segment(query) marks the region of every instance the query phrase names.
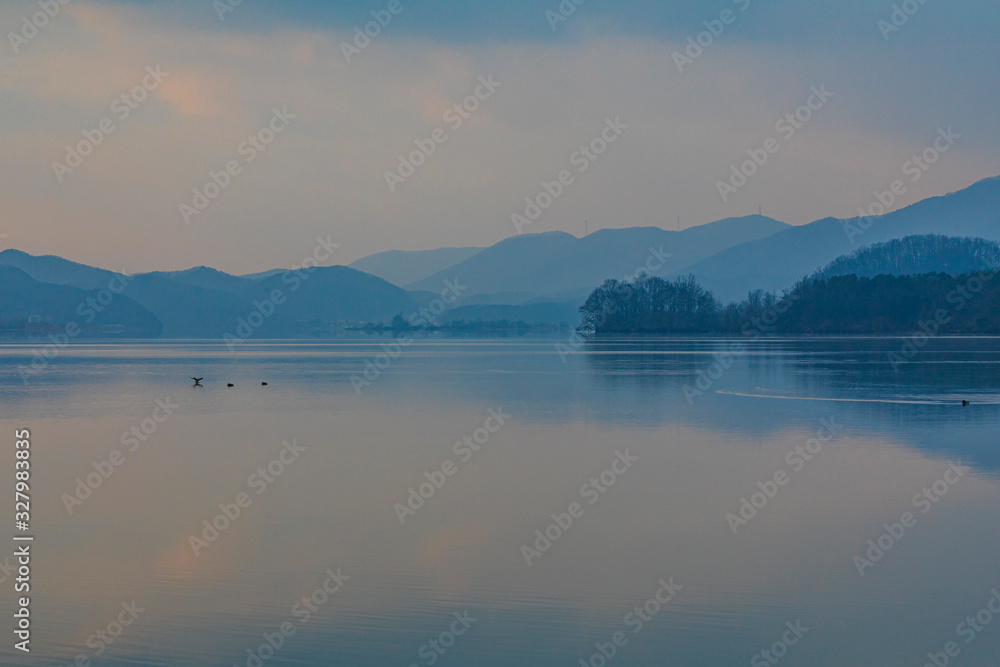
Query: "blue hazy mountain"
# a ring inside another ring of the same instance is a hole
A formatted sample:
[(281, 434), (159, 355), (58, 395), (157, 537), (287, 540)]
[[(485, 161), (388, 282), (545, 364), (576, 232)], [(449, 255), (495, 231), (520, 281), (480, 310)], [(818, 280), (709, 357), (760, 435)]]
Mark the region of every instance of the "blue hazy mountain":
[(512, 304), (532, 302), (582, 301), (590, 291), (608, 278), (619, 278), (648, 266), (659, 267), (655, 272), (660, 275), (680, 270), (725, 248), (747, 241), (764, 238), (788, 228), (787, 224), (757, 215), (719, 221), (677, 232), (655, 227), (642, 227), (601, 230), (580, 238), (564, 232), (552, 232), (515, 236), (502, 241), (453, 266), (406, 286), (414, 290), (437, 291), (446, 279), (457, 279), (469, 288), (463, 295), (463, 304), (492, 295), (503, 295), (489, 300), (495, 303), (502, 301)]
[[(67, 334), (67, 325), (76, 325), (68, 333), (71, 337), (113, 334), (129, 338), (156, 337), (163, 332), (163, 324), (154, 314), (124, 294), (114, 294), (108, 290), (81, 289), (67, 285), (39, 282), (20, 269), (10, 266), (0, 266), (0, 332), (22, 334), (27, 331), (42, 336), (52, 333)], [(120, 290), (121, 284), (115, 283), (113, 287)]]
[[(927, 271), (963, 272), (973, 260), (995, 256), (987, 242), (1000, 240), (1000, 176), (946, 196), (928, 199), (878, 218), (840, 220), (829, 217), (797, 228), (763, 216), (728, 219), (676, 232), (652, 227), (601, 230), (580, 239), (563, 231), (515, 236), (484, 249), (448, 248), (437, 251), (381, 253), (356, 262), (399, 280), (438, 268), (437, 272), (406, 285), (408, 291), (382, 278), (353, 268), (340, 266), (295, 273), (280, 269), (238, 277), (208, 267), (134, 275), (124, 294), (162, 322), (163, 336), (213, 338), (234, 330), (236, 324), (262, 308), (275, 289), (288, 299), (255, 330), (254, 335), (279, 337), (328, 331), (333, 323), (389, 322), (396, 314), (408, 315), (434, 298), (450, 279), (466, 287), (449, 320), (503, 319), (560, 324), (604, 279), (624, 277), (645, 270), (664, 277), (690, 273), (724, 302), (740, 300), (752, 289), (780, 291), (837, 260), (836, 271), (898, 272)], [(35, 282), (24, 284), (22, 276), (10, 277), (32, 294), (39, 283), (85, 290), (103, 289), (120, 274), (53, 256), (33, 256), (17, 250), (0, 251), (0, 265), (21, 270)], [(958, 241), (940, 240), (940, 235), (978, 237)]]
[(282, 315), (304, 321), (318, 318), (328, 322), (344, 321), (351, 322), (390, 321), (394, 315), (402, 313), (405, 317), (419, 309), (418, 301), (408, 292), (380, 278), (346, 266), (331, 266), (300, 272), (284, 272), (262, 280), (259, 284), (265, 294), (278, 288), (288, 295), (288, 303), (282, 307)]
[(253, 287), (254, 279), (247, 277), (237, 277), (212, 268), (202, 266), (182, 271), (166, 272), (154, 272), (138, 275), (143, 276), (154, 276), (167, 279), (174, 282), (220, 291), (234, 293), (240, 293)]
[[(332, 324), (391, 320), (397, 313), (410, 314), (421, 305), (410, 293), (377, 277), (344, 266), (334, 266), (294, 272), (277, 270), (258, 280), (234, 276), (206, 267), (199, 267), (185, 271), (147, 273), (129, 277), (123, 293), (129, 302), (152, 315), (164, 337), (188, 338), (193, 337), (217, 338), (226, 333), (234, 334), (241, 318), (246, 321), (256, 310), (264, 316), (262, 324), (252, 330), (255, 337), (283, 337), (327, 331)], [(3, 275), (3, 304), (13, 303), (10, 317), (25, 315), (22, 301), (11, 301), (11, 284), (22, 288), (29, 304), (36, 292), (46, 295), (67, 294), (71, 311), (87, 297), (82, 290), (105, 289), (119, 274), (50, 256), (37, 257), (15, 250), (0, 252), (0, 267), (12, 273)], [(279, 289), (283, 302), (272, 310), (268, 302)], [(61, 310), (50, 313), (57, 320), (64, 315)], [(126, 300), (117, 295), (113, 303)], [(52, 292), (55, 287), (62, 288), (63, 292)], [(43, 313), (27, 313), (49, 315), (52, 308)]]
[(914, 235), (865, 247), (851, 254), (838, 258), (816, 273), (813, 277), (828, 278), (853, 274), (862, 277), (914, 275), (932, 273), (943, 273), (954, 276), (969, 274), (981, 270), (985, 267), (1000, 267), (1000, 243), (980, 238), (954, 237), (939, 235)]
[(13, 267), (20, 269), (39, 282), (72, 286), (81, 289), (97, 289), (106, 288), (109, 283), (118, 273), (70, 261), (57, 256), (34, 256), (16, 249), (8, 249), (0, 252), (0, 265)]
[[(148, 274), (136, 276), (126, 292), (164, 320), (164, 337), (219, 337), (227, 333), (234, 335), (241, 319), (246, 321), (257, 311), (264, 317), (262, 325), (253, 327), (254, 338), (295, 336), (328, 329), (329, 325), (344, 322), (388, 321), (396, 314), (414, 312), (419, 306), (409, 293), (376, 277), (342, 266), (333, 266), (298, 272), (285, 271), (257, 281), (232, 276), (212, 270), (194, 270), (182, 273), (180, 279), (162, 274)], [(270, 301), (277, 290), (281, 304)]]
[(790, 227), (766, 238), (734, 245), (677, 273), (694, 273), (700, 283), (724, 301), (741, 300), (750, 289), (758, 288), (770, 291), (779, 291), (790, 287), (803, 276), (809, 275), (841, 256), (849, 254), (864, 246), (914, 235), (938, 234), (1000, 240), (1000, 177), (993, 177), (948, 195), (926, 199), (880, 217), (846, 219), (825, 218), (802, 226)]
[(401, 287), (414, 283), (463, 261), (480, 252), (482, 248), (469, 247), (465, 248), (444, 248), (422, 251), (413, 251), (393, 250), (370, 255), (353, 262), (350, 267), (376, 276)]

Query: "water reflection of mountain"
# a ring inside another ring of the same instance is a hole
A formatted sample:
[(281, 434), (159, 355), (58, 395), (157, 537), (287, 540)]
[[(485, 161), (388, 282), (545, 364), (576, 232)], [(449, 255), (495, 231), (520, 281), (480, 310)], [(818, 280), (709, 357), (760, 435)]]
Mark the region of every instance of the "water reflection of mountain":
[[(625, 339), (590, 341), (584, 350), (587, 370), (604, 385), (620, 389), (628, 385), (651, 392), (673, 394), (670, 403), (680, 407), (663, 414), (664, 421), (710, 423), (712, 428), (762, 436), (788, 429), (789, 425), (831, 414), (839, 414), (853, 431), (887, 431), (913, 447), (941, 456), (964, 457), (984, 470), (1000, 471), (1000, 439), (996, 436), (1000, 414), (1000, 338), (966, 337), (932, 339), (909, 361), (894, 366), (888, 354), (901, 352), (904, 338), (797, 338), (749, 340), (721, 339)], [(745, 344), (745, 351), (730, 359), (723, 355), (736, 342)], [(962, 399), (970, 400), (971, 406), (961, 407)]]
[[(568, 339), (530, 337), (516, 340), (419, 339), (405, 348), (363, 391), (365, 400), (419, 400), (484, 410), (497, 405), (517, 410), (518, 421), (557, 425), (589, 423), (611, 427), (658, 428), (675, 424), (719, 433), (721, 439), (762, 441), (792, 431), (814, 431), (821, 418), (838, 417), (848, 433), (906, 445), (942, 458), (963, 457), (983, 471), (1000, 471), (1000, 338), (959, 338), (934, 340), (909, 363), (894, 371), (886, 354), (899, 350), (903, 339), (807, 338), (743, 341), (748, 347), (702, 394), (686, 399), (684, 386), (698, 388), (697, 382), (718, 360), (713, 355), (728, 348), (735, 340), (703, 338), (593, 340), (567, 355)], [(216, 383), (235, 380), (238, 386), (266, 375), (272, 385), (273, 410), (343, 404), (357, 398), (350, 378), (365, 373), (368, 363), (384, 353), (382, 339), (331, 343), (248, 343), (233, 355), (219, 342), (177, 344), (71, 345), (30, 380), (31, 392), (24, 392), (17, 367), (32, 364), (31, 346), (5, 346), (0, 359), (0, 392), (10, 416), (25, 418), (52, 408), (38, 398), (64, 401), (60, 417), (75, 412), (74, 392), (138, 381), (144, 388), (120, 410), (141, 415), (148, 395), (186, 390), (189, 366)], [(961, 408), (963, 397), (974, 404)]]

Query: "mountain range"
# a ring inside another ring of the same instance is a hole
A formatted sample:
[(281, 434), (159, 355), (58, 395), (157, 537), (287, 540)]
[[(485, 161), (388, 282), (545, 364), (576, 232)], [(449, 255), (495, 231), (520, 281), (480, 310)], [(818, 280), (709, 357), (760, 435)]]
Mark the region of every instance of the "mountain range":
[(854, 275), (864, 278), (871, 278), (881, 275), (901, 276), (934, 273), (943, 273), (953, 276), (965, 275), (1000, 267), (1000, 243), (979, 238), (959, 237), (949, 237), (941, 235), (915, 235), (867, 246), (851, 254), (840, 257), (816, 273), (813, 277), (824, 279), (839, 276)]
[(422, 251), (407, 251), (395, 250), (382, 252), (367, 256), (352, 263), (349, 267), (374, 275), (398, 286), (403, 286), (417, 282), (427, 277), (457, 264), (480, 252), (484, 248), (474, 247), (466, 248), (444, 248)]
[[(57, 294), (60, 302), (84, 303), (87, 291), (113, 293), (109, 307), (123, 319), (105, 323), (120, 325), (128, 337), (149, 335), (148, 315), (159, 324), (159, 333), (168, 338), (218, 338), (227, 333), (234, 335), (241, 320), (247, 320), (258, 311), (263, 323), (253, 328), (255, 338), (280, 337), (326, 332), (335, 324), (390, 320), (396, 313), (416, 311), (421, 304), (410, 293), (379, 278), (347, 267), (339, 266), (267, 273), (261, 278), (236, 277), (204, 266), (180, 272), (157, 272), (124, 277), (126, 285), (119, 293), (107, 288), (110, 284), (123, 282), (121, 274), (75, 263), (55, 256), (36, 257), (13, 249), (0, 252), (0, 268), (19, 274), (17, 308), (0, 315), (6, 321), (36, 318), (58, 326), (80, 319), (75, 309), (53, 308), (50, 300)], [(0, 274), (0, 301), (8, 304), (8, 276), (14, 273)], [(140, 310), (117, 310), (118, 304), (135, 304)]]
[[(668, 278), (691, 274), (723, 301), (740, 300), (752, 289), (779, 291), (845, 257), (843, 266), (859, 266), (867, 260), (857, 252), (867, 246), (918, 235), (965, 236), (1000, 242), (1000, 176), (948, 195), (925, 200), (880, 217), (840, 220), (830, 217), (797, 227), (760, 215), (726, 219), (676, 232), (651, 226), (600, 230), (580, 238), (560, 231), (510, 237), (486, 248), (444, 248), (422, 251), (389, 251), (362, 258), (351, 265), (293, 271), (276, 269), (238, 277), (207, 267), (127, 276), (127, 286), (86, 331), (121, 331), (125, 336), (219, 337), (254, 317), (253, 335), (260, 338), (328, 334), (343, 325), (390, 321), (397, 313), (406, 317), (433, 303), (448, 284), (460, 286), (458, 299), (438, 318), (438, 322), (500, 320), (575, 325), (578, 305), (606, 279), (633, 276), (643, 272)], [(53, 256), (34, 256), (11, 248), (0, 253), (0, 330), (61, 325), (80, 317), (75, 307), (107, 289), (122, 274)], [(919, 268), (946, 272), (989, 250), (988, 246), (961, 249), (942, 241), (923, 241), (921, 246), (891, 246), (888, 253), (919, 250)], [(914, 270), (914, 265), (896, 265), (900, 271)]]
[(928, 199), (879, 217), (846, 219), (825, 218), (805, 225), (790, 227), (766, 238), (736, 245), (688, 267), (683, 272), (695, 274), (700, 284), (711, 290), (723, 301), (742, 299), (750, 287), (778, 291), (789, 288), (798, 280), (842, 256), (869, 244), (916, 235), (937, 234), (949, 236), (968, 236), (1000, 241), (1000, 177), (994, 177), (952, 194)]
[(497, 303), (496, 295), (501, 295), (504, 303), (556, 302), (582, 300), (605, 279), (632, 274), (639, 270), (662, 275), (680, 271), (725, 249), (741, 243), (762, 239), (788, 228), (787, 224), (762, 216), (751, 216), (723, 220), (679, 231), (670, 231), (657, 227), (645, 227), (601, 230), (580, 238), (564, 232), (552, 232), (511, 237), (479, 252), (464, 261), (409, 285), (408, 289), (435, 289), (444, 280), (457, 274), (470, 286), (464, 300)]

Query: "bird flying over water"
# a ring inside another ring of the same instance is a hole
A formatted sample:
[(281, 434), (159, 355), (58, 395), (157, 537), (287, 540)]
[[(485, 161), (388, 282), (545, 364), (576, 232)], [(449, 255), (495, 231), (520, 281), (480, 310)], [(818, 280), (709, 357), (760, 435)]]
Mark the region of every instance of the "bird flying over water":
[(190, 377), (195, 382), (194, 386), (203, 386), (199, 383), (205, 378), (201, 377), (203, 378)]

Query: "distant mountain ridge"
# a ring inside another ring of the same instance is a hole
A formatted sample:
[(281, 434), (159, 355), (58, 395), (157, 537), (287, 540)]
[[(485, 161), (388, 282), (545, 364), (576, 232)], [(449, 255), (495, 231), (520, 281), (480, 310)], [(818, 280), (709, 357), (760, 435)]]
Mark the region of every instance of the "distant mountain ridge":
[[(225, 333), (233, 334), (241, 321), (258, 316), (262, 319), (260, 326), (253, 327), (254, 337), (287, 337), (329, 332), (336, 323), (361, 323), (371, 321), (388, 321), (398, 313), (408, 314), (419, 310), (420, 304), (411, 294), (377, 277), (344, 266), (335, 266), (296, 271), (280, 270), (258, 280), (234, 276), (206, 267), (199, 267), (185, 271), (145, 273), (128, 277), (124, 291), (114, 296), (110, 305), (132, 303), (156, 322), (156, 335), (172, 338), (221, 338)], [(46, 322), (65, 324), (76, 306), (86, 299), (88, 290), (105, 290), (120, 274), (80, 264), (52, 256), (36, 257), (17, 250), (0, 251), (0, 276), (4, 281), (0, 295), (0, 313), (5, 303), (12, 308), (7, 317), (11, 319), (33, 315)], [(132, 321), (142, 321), (142, 332), (151, 330), (151, 324), (132, 312)], [(16, 298), (9, 288), (16, 284), (21, 291)], [(280, 294), (281, 304), (272, 303), (276, 292)]]
[(34, 256), (16, 249), (0, 250), (0, 265), (8, 266), (20, 269), (39, 282), (61, 285), (68, 285), (82, 289), (99, 289), (107, 287), (108, 282), (114, 278), (118, 273), (74, 262), (54, 255)]
[(724, 301), (741, 300), (751, 288), (778, 291), (789, 288), (801, 278), (812, 273), (843, 255), (849, 254), (866, 245), (914, 235), (936, 234), (977, 237), (1000, 241), (1000, 177), (992, 177), (948, 195), (926, 199), (883, 216), (867, 219), (854, 218), (845, 220), (826, 218), (805, 225), (790, 227), (766, 238), (735, 245), (674, 274), (694, 274), (699, 282)]
[(402, 287), (414, 283), (466, 260), (484, 249), (477, 247), (466, 247), (464, 248), (444, 248), (422, 251), (413, 251), (395, 250), (382, 252), (367, 256), (352, 263), (350, 267), (379, 277), (395, 285)]
[[(78, 288), (63, 284), (39, 282), (20, 269), (12, 266), (0, 266), (0, 333), (17, 334), (33, 333), (39, 335), (53, 333), (66, 338), (82, 335), (102, 335), (111, 332), (135, 338), (156, 337), (162, 334), (163, 324), (155, 315), (132, 299), (122, 294), (111, 295), (106, 285), (103, 290)], [(113, 289), (121, 289), (123, 284), (115, 284)]]
[(670, 231), (657, 227), (640, 227), (600, 230), (582, 238), (563, 232), (550, 232), (510, 237), (455, 265), (410, 285), (408, 289), (434, 291), (446, 279), (458, 277), (470, 287), (462, 299), (486, 295), (501, 294), (522, 295), (520, 302), (581, 301), (607, 278), (619, 278), (639, 270), (661, 275), (682, 269), (721, 250), (746, 241), (764, 238), (787, 228), (787, 224), (767, 217), (754, 215), (741, 218), (731, 218), (679, 231)]
[[(233, 331), (238, 322), (251, 316), (262, 320), (253, 335), (275, 337), (326, 334), (341, 323), (390, 322), (396, 314), (406, 316), (434, 302), (448, 281), (462, 285), (458, 302), (450, 303), (442, 319), (503, 319), (549, 324), (562, 323), (603, 281), (646, 273), (667, 278), (691, 274), (723, 302), (740, 301), (753, 289), (780, 292), (818, 271), (964, 273), (972, 262), (998, 257), (994, 242), (1000, 241), (1000, 178), (995, 176), (949, 195), (927, 199), (877, 218), (839, 220), (827, 218), (796, 227), (760, 215), (726, 219), (680, 231), (649, 227), (603, 229), (581, 238), (561, 231), (510, 237), (487, 248), (446, 248), (417, 252), (389, 251), (358, 260), (353, 267), (335, 266), (296, 271), (277, 269), (238, 277), (207, 267), (132, 275), (125, 295), (161, 323), (164, 336), (214, 338)], [(121, 274), (52, 256), (33, 256), (18, 250), (0, 251), (0, 266), (22, 271), (31, 281), (9, 271), (3, 275), (39, 298), (38, 308), (6, 291), (10, 321), (28, 315), (55, 320), (66, 315), (64, 305), (46, 285), (100, 291)], [(433, 271), (401, 286), (356, 267), (366, 266), (400, 282)], [(276, 293), (285, 298), (273, 314), (267, 303)]]
[(202, 266), (182, 271), (164, 272), (152, 272), (137, 275), (144, 277), (157, 277), (189, 285), (226, 292), (237, 293), (253, 289), (253, 285), (256, 279), (252, 278), (234, 276), (212, 268)]
[(943, 273), (954, 276), (972, 273), (987, 267), (1000, 267), (1000, 243), (979, 238), (953, 237), (938, 235), (915, 235), (867, 246), (849, 255), (842, 256), (814, 274), (813, 278), (828, 278), (853, 274), (862, 277), (914, 275), (932, 273)]

